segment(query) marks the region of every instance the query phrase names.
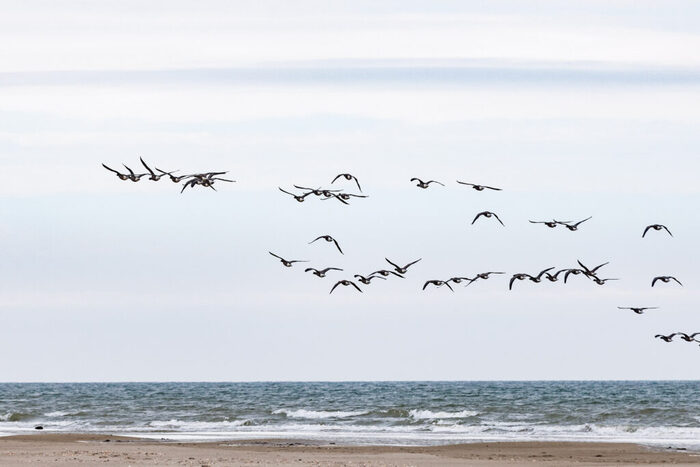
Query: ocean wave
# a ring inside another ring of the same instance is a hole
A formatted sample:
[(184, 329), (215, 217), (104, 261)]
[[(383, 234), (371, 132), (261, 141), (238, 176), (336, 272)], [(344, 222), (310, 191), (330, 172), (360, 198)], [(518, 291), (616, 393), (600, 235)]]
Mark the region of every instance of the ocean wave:
[(277, 415), (283, 414), (290, 418), (320, 419), (329, 418), (345, 418), (364, 415), (370, 412), (366, 411), (319, 411), (300, 409), (295, 410), (285, 409), (277, 409), (271, 413)]
[(68, 412), (58, 411), (54, 411), (52, 412), (44, 413), (44, 416), (51, 417), (60, 417), (65, 416), (70, 414)]
[(247, 420), (221, 421), (212, 422), (208, 421), (186, 421), (175, 419), (165, 421), (157, 420), (148, 422), (146, 426), (161, 429), (167, 429), (183, 431), (218, 430), (236, 427), (249, 426), (251, 422)]
[(34, 415), (30, 413), (14, 412), (9, 412), (3, 415), (0, 415), (0, 421), (11, 422), (18, 422), (34, 418)]
[(451, 419), (460, 418), (466, 418), (476, 416), (480, 412), (474, 411), (464, 410), (457, 412), (449, 412), (441, 411), (435, 412), (428, 410), (409, 410), (409, 416), (414, 419), (419, 420)]

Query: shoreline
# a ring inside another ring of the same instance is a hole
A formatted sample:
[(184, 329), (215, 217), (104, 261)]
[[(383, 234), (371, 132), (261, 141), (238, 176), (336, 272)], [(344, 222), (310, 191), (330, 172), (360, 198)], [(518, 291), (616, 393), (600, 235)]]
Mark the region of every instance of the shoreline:
[(547, 463), (553, 465), (660, 465), (664, 464), (687, 465), (700, 465), (700, 453), (677, 448), (669, 449), (657, 449), (632, 443), (570, 442), (529, 441), (469, 443), (434, 446), (364, 446), (336, 445), (300, 439), (270, 439), (203, 442), (162, 441), (150, 439), (98, 434), (39, 433), (0, 437), (0, 466), (35, 464), (65, 466), (81, 464), (138, 465), (248, 465), (253, 464), (274, 465), (347, 465), (351, 464), (372, 465), (423, 465), (430, 466), (453, 465), (521, 465), (525, 463)]

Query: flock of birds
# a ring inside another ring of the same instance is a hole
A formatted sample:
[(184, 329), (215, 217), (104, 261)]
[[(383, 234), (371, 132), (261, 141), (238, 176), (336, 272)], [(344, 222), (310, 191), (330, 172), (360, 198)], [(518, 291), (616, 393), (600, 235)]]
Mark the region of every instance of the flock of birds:
[(219, 172), (210, 172), (198, 173), (187, 175), (173, 175), (179, 170), (171, 171), (165, 171), (155, 167), (157, 173), (152, 170), (141, 157), (140, 161), (147, 171), (146, 173), (136, 173), (130, 168), (124, 164), (122, 164), (128, 173), (123, 173), (109, 167), (103, 163), (102, 166), (109, 171), (115, 174), (119, 179), (124, 181), (129, 180), (133, 182), (138, 182), (144, 177), (148, 177), (147, 180), (158, 181), (166, 175), (174, 183), (184, 182), (181, 193), (188, 187), (193, 188), (196, 186), (208, 187), (216, 191), (213, 185), (216, 181), (235, 182), (235, 180), (225, 179), (218, 176), (228, 173), (227, 171)]
[[(141, 162), (148, 173), (137, 174), (124, 164), (128, 173), (122, 173), (102, 164), (104, 168), (116, 174), (119, 179), (136, 182), (147, 175), (149, 180), (157, 181), (166, 175), (175, 183), (184, 182), (181, 193), (188, 187), (192, 188), (199, 186), (213, 188), (215, 181), (235, 182), (221, 177), (228, 172), (209, 172), (186, 175), (174, 175), (176, 171), (165, 171), (157, 168), (155, 173), (141, 157)], [(539, 283), (543, 281), (556, 282), (562, 277), (565, 284), (571, 276), (582, 276), (601, 286), (619, 278), (600, 278), (597, 272), (609, 263), (603, 263), (590, 268), (577, 259), (577, 266), (554, 271), (555, 267), (548, 267), (535, 274), (525, 273), (514, 273), (507, 284), (510, 291), (517, 281), (529, 281), (533, 283)], [(381, 268), (368, 274), (353, 274), (352, 279), (342, 279), (335, 282), (330, 289), (330, 295), (340, 286), (353, 288), (358, 292), (363, 292), (356, 282), (369, 286), (373, 280), (387, 280), (387, 278), (404, 278), (410, 267), (419, 262), (422, 258), (411, 261), (403, 265), (385, 258), (391, 268)], [(322, 200), (335, 199), (347, 205), (352, 198), (368, 198), (367, 194), (346, 193), (343, 189), (315, 188), (293, 185), (300, 192), (294, 193), (279, 187), (280, 191), (292, 197), (298, 202), (303, 202), (311, 195)], [(453, 285), (462, 284), (466, 287), (477, 281), (487, 280), (493, 275), (505, 275), (504, 271), (488, 271), (476, 274), (474, 277), (458, 276), (447, 279), (431, 279), (424, 282), (422, 291), (431, 286), (437, 288), (445, 287), (454, 293)], [(541, 224), (550, 228), (561, 226), (571, 231), (577, 231), (580, 225), (593, 218), (590, 216), (577, 222), (555, 220), (537, 221), (529, 220), (533, 224)], [(687, 342), (700, 343), (700, 332), (690, 333), (676, 332), (668, 335), (658, 334), (654, 337), (670, 343), (677, 336)], [(343, 272), (343, 268), (333, 267), (306, 267), (304, 271), (322, 279), (332, 271)], [(330, 243), (340, 254), (344, 254), (339, 241), (328, 233), (312, 239), (308, 244), (313, 244), (319, 241)], [(358, 178), (349, 173), (340, 173), (331, 180), (331, 185), (340, 180), (352, 182), (361, 193), (362, 189)], [(291, 268), (296, 263), (308, 263), (308, 260), (288, 259), (270, 251), (268, 253), (280, 261), (284, 267)], [(674, 282), (681, 286), (684, 285), (674, 276), (663, 275), (652, 277), (651, 288), (659, 282), (664, 283)], [(650, 231), (664, 231), (673, 238), (672, 232), (663, 224), (650, 224), (643, 229), (642, 238)], [(473, 218), (472, 225), (482, 217), (488, 219), (493, 218), (503, 226), (505, 225), (496, 213), (489, 211), (481, 211)], [(479, 192), (486, 190), (502, 191), (501, 188), (465, 182), (457, 180), (458, 184), (468, 186)], [(433, 184), (445, 186), (442, 182), (434, 180), (424, 181), (415, 177), (410, 179), (418, 188), (427, 189)], [(635, 307), (617, 307), (639, 314), (659, 307)]]

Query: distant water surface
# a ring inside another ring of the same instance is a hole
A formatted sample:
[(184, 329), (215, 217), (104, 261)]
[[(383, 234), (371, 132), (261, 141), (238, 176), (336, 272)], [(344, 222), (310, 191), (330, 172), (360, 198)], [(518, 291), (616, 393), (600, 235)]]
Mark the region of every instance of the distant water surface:
[(41, 424), (46, 432), (94, 432), (182, 440), (297, 438), (349, 444), (382, 444), (423, 445), (486, 441), (572, 440), (577, 441), (614, 441), (679, 447), (700, 450), (700, 382), (368, 382), (320, 383), (162, 383), (0, 384), (0, 435), (34, 432), (35, 425)]

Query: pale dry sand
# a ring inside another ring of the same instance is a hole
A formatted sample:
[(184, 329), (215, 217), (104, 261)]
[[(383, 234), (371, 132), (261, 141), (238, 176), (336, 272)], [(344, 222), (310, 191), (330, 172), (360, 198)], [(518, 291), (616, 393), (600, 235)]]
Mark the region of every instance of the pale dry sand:
[(43, 465), (63, 466), (108, 464), (117, 466), (164, 465), (203, 466), (268, 465), (296, 466), (303, 465), (343, 466), (438, 466), (471, 465), (475, 466), (528, 465), (542, 463), (552, 466), (659, 465), (665, 464), (684, 465), (700, 465), (700, 453), (684, 452), (676, 450), (653, 450), (633, 444), (604, 443), (539, 442), (483, 443), (425, 447), (349, 446), (316, 445), (299, 440), (271, 440), (239, 442), (193, 443), (162, 442), (104, 435), (58, 434), (37, 434), (0, 438), (0, 466)]

